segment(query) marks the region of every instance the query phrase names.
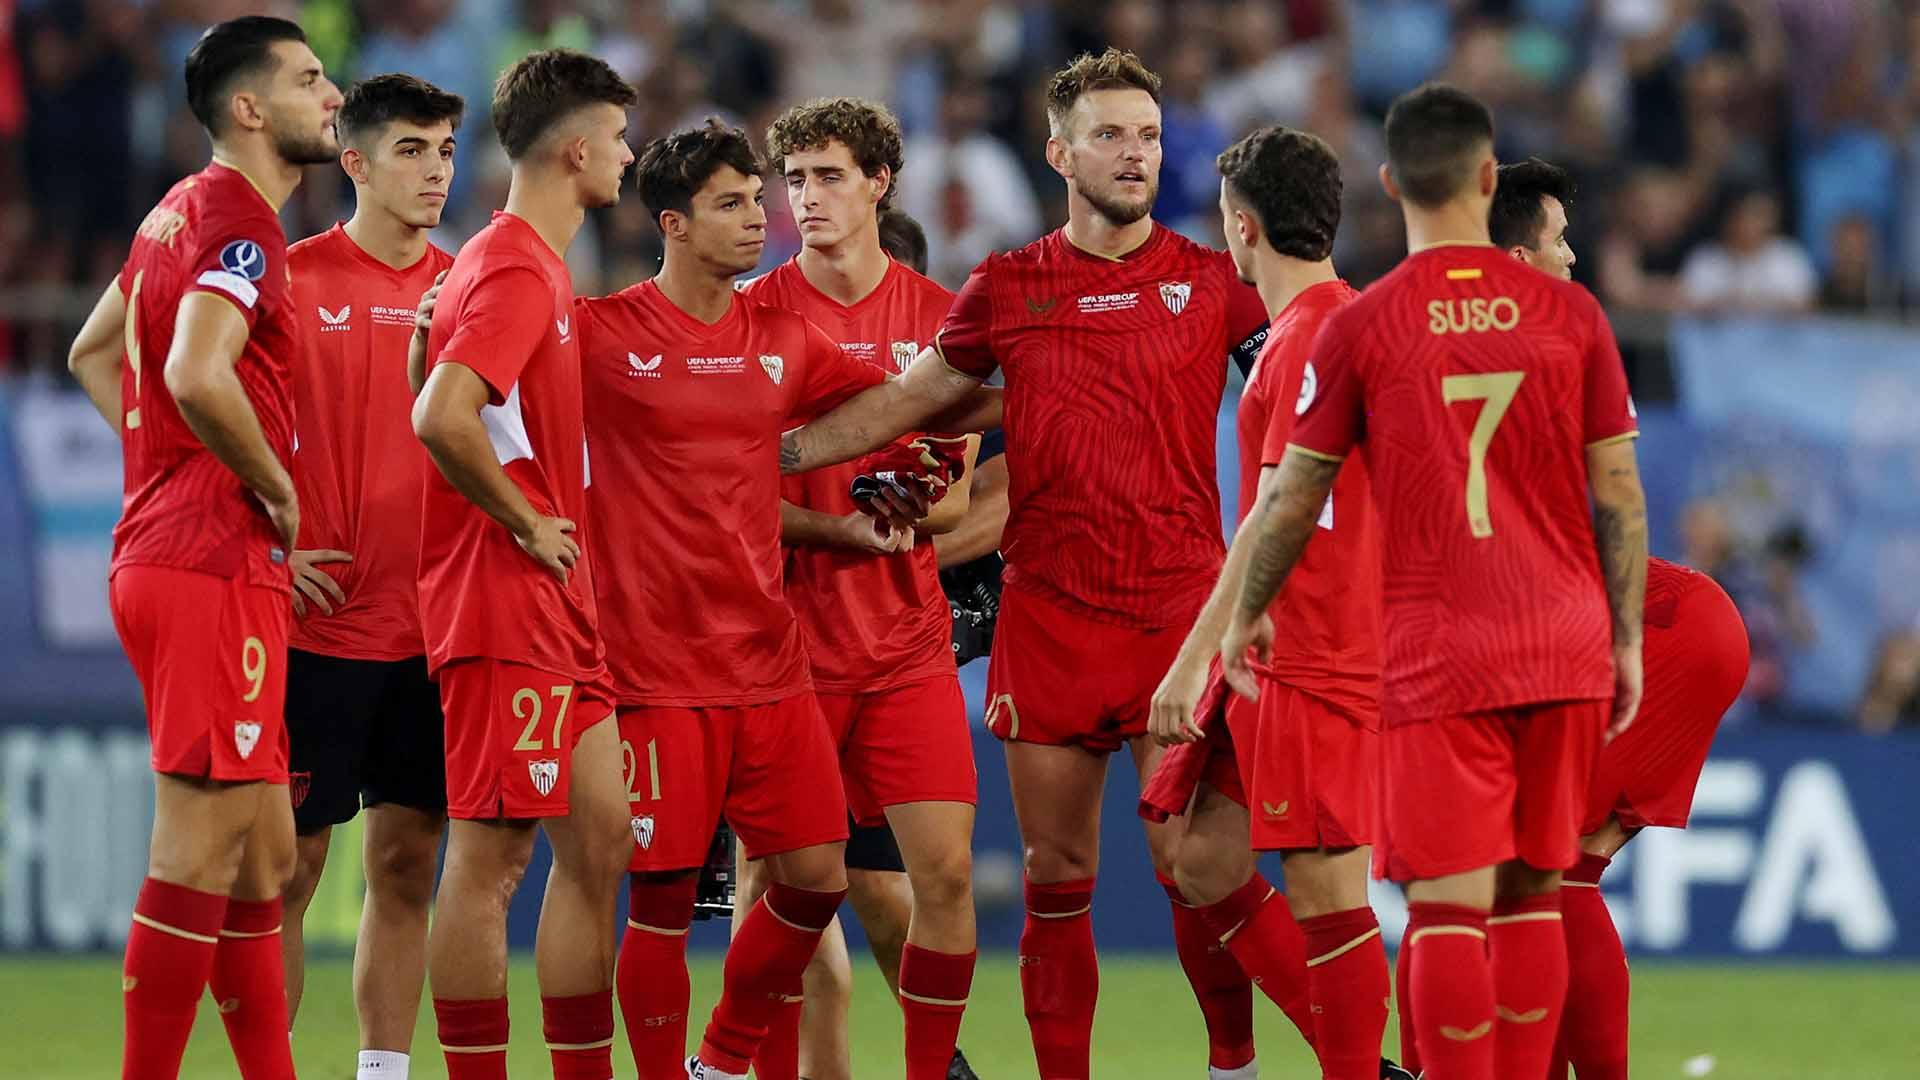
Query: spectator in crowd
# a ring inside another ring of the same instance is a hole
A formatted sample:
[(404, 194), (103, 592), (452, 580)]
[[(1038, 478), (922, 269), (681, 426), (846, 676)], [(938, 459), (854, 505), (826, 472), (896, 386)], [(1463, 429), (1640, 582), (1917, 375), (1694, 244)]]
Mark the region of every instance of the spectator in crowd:
[(1779, 719), (1787, 702), (1792, 655), (1814, 643), (1814, 623), (1799, 594), (1798, 571), (1812, 553), (1804, 530), (1794, 523), (1780, 528), (1758, 543), (1743, 540), (1736, 531), (1726, 505), (1718, 499), (1701, 499), (1687, 506), (1682, 515), (1683, 563), (1714, 578), (1730, 594), (1747, 625), (1752, 652), (1748, 683), (1741, 698), (1768, 720)]
[(984, 128), (989, 103), (985, 84), (963, 79), (948, 90), (942, 102), (939, 132), (908, 138), (905, 153), (908, 166), (901, 184), (901, 207), (925, 226), (931, 252), (930, 277), (956, 289), (976, 265), (990, 253), (1023, 245), (1038, 236), (1044, 227), (1034, 190), (1013, 151)]
[(1888, 635), (1880, 645), (1858, 713), (1859, 728), (1871, 734), (1885, 734), (1898, 729), (1920, 728), (1920, 625)]
[(1828, 245), (1829, 268), (1820, 293), (1820, 308), (1825, 311), (1847, 313), (1863, 313), (1885, 306), (1890, 300), (1886, 277), (1878, 253), (1878, 236), (1873, 222), (1863, 215), (1850, 215), (1835, 222)]
[(1696, 248), (1688, 257), (1680, 273), (1685, 305), (1707, 313), (1799, 314), (1811, 310), (1818, 295), (1819, 282), (1810, 258), (1798, 242), (1782, 233), (1780, 198), (1770, 190), (1755, 188), (1735, 197), (1724, 215), (1718, 239)]

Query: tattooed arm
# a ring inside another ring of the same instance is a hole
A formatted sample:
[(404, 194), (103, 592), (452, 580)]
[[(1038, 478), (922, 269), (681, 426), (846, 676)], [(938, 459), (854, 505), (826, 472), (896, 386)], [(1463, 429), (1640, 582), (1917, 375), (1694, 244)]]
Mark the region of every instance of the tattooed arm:
[(1624, 439), (1588, 447), (1589, 484), (1595, 507), (1595, 535), (1611, 612), (1616, 685), (1613, 718), (1608, 737), (1617, 736), (1631, 726), (1639, 706), (1645, 678), (1641, 655), (1648, 547), (1645, 503), (1633, 441)]
[(905, 373), (864, 391), (814, 421), (783, 435), (781, 446), (781, 472), (801, 472), (847, 461), (885, 445), (908, 431), (923, 430), (927, 421), (963, 403), (981, 387), (981, 380), (952, 369), (932, 347), (928, 347)]
[(1258, 690), (1245, 656), (1249, 645), (1265, 660), (1275, 632), (1266, 612), (1312, 535), (1341, 463), (1288, 445), (1272, 489), (1263, 495), (1249, 523), (1254, 547), (1237, 607), (1220, 645), (1227, 682), (1244, 697), (1257, 699)]

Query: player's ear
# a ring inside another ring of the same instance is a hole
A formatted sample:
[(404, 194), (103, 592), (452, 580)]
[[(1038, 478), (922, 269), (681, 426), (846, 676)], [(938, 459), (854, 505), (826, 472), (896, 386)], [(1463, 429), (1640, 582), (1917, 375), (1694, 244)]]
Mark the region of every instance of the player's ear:
[(259, 94), (249, 89), (237, 89), (230, 95), (228, 103), (230, 118), (235, 128), (239, 130), (259, 130), (265, 126), (265, 118)]
[(1050, 135), (1045, 145), (1045, 156), (1050, 167), (1064, 179), (1071, 179), (1073, 175), (1070, 155), (1066, 144), (1062, 137), (1057, 135)]
[(872, 199), (876, 205), (883, 199), (891, 188), (892, 174), (889, 166), (881, 165), (875, 174), (867, 178), (872, 192)]
[(1381, 185), (1388, 197), (1396, 203), (1401, 201), (1401, 193), (1391, 173), (1390, 165), (1383, 163), (1378, 168), (1378, 174)]
[(687, 216), (680, 211), (669, 209), (660, 212), (658, 223), (664, 238), (669, 241), (684, 240), (687, 233)]
[(1526, 264), (1531, 264), (1530, 253), (1529, 249), (1524, 245), (1512, 245), (1507, 250), (1508, 254), (1517, 261)]
[(1257, 247), (1262, 235), (1262, 229), (1259, 222), (1251, 212), (1245, 209), (1236, 209), (1234, 213), (1236, 226), (1242, 244), (1249, 248)]
[(1498, 179), (1498, 162), (1489, 154), (1480, 164), (1478, 177), (1480, 193), (1483, 198), (1491, 198), (1497, 189)]
[(353, 147), (343, 145), (340, 156), (340, 164), (344, 172), (356, 183), (368, 183), (370, 179), (367, 160), (359, 150)]

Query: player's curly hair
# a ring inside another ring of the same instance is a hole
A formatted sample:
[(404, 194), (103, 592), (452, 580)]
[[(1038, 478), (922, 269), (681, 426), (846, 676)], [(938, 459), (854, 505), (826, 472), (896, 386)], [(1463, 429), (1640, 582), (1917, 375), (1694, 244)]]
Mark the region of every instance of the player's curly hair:
[(464, 99), (410, 74), (387, 73), (360, 80), (347, 89), (336, 117), (336, 130), (340, 143), (358, 146), (366, 139), (375, 135), (388, 124), (400, 119), (423, 127), (446, 121), (458, 129), (464, 114)]
[(1067, 117), (1076, 102), (1084, 95), (1093, 91), (1119, 89), (1136, 89), (1146, 91), (1157, 104), (1161, 99), (1161, 79), (1132, 52), (1110, 47), (1099, 55), (1083, 53), (1067, 66), (1053, 74), (1048, 83), (1045, 96), (1050, 132), (1057, 137), (1065, 131)]
[(520, 161), (549, 130), (579, 109), (605, 103), (628, 109), (638, 101), (637, 92), (603, 60), (575, 50), (551, 49), (529, 54), (503, 72), (495, 83), (490, 110), (495, 130), (510, 161)]
[(1537, 251), (1542, 231), (1548, 222), (1543, 200), (1548, 197), (1556, 199), (1565, 207), (1570, 207), (1575, 190), (1572, 178), (1565, 169), (1533, 156), (1526, 161), (1501, 165), (1497, 170), (1498, 184), (1489, 213), (1490, 238), (1495, 245), (1504, 249), (1519, 246)]
[(639, 194), (657, 227), (662, 213), (669, 210), (690, 215), (694, 196), (722, 167), (730, 167), (747, 176), (764, 175), (767, 169), (743, 130), (729, 126), (717, 118), (709, 118), (703, 126), (677, 131), (649, 142), (642, 150), (635, 164)]
[(1330, 257), (1341, 216), (1342, 182), (1338, 161), (1330, 147), (1315, 134), (1274, 125), (1251, 132), (1219, 155), (1216, 163), (1231, 195), (1256, 215), (1268, 242), (1279, 254), (1316, 263)]
[(885, 166), (893, 178), (878, 204), (883, 210), (891, 205), (900, 173), (904, 166), (904, 142), (899, 121), (886, 106), (859, 98), (837, 97), (814, 100), (789, 108), (773, 121), (767, 132), (767, 149), (776, 170), (784, 170), (784, 159), (788, 154), (819, 149), (834, 139), (846, 146), (863, 174), (871, 179)]

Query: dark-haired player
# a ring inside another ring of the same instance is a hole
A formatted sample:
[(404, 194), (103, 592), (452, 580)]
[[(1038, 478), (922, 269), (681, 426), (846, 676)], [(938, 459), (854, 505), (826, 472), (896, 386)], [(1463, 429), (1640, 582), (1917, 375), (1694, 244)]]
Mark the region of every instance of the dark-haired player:
[(288, 659), (287, 721), (298, 859), (287, 893), (284, 945), (290, 1020), (296, 1018), (304, 983), (303, 917), (326, 864), (331, 829), (366, 807), (365, 876), (367, 887), (356, 950), (355, 1002), (360, 1022), (359, 1079), (405, 1080), (425, 966), (428, 917), (446, 802), (444, 741), (438, 690), (429, 677), (418, 608), (419, 515), (429, 461), (413, 436), (409, 416), (413, 400), (405, 364), (418, 296), (452, 265), (453, 257), (430, 243), (454, 173), (454, 134), (465, 108), (462, 99), (412, 76), (387, 73), (350, 86), (336, 119), (343, 169), (354, 183), (356, 206), (351, 219), (289, 248), (296, 316), (304, 327), (300, 357), (293, 370), (297, 441), (295, 474), (303, 512), (303, 548), (293, 555), (296, 621)]
[[(951, 618), (928, 536), (949, 529), (966, 510), (966, 487), (957, 484), (915, 527), (879, 526), (848, 494), (861, 465), (849, 463), (785, 478), (780, 506), (787, 601), (799, 618), (819, 699), (837, 743), (855, 828), (889, 824), (911, 886), (911, 915), (902, 941), (888, 924), (895, 887), (894, 866), (856, 865), (849, 845), (849, 884), (857, 912), (877, 916), (877, 942), (894, 943), (881, 964), (904, 1012), (907, 1080), (946, 1080), (976, 955), (970, 853), (977, 783), (966, 710), (950, 648)], [(840, 97), (794, 106), (772, 121), (766, 142), (805, 246), (797, 256), (746, 286), (746, 296), (797, 312), (827, 333), (845, 355), (892, 375), (904, 370), (936, 333), (953, 294), (888, 255), (880, 240), (880, 213), (890, 202), (903, 160), (900, 127), (884, 106)], [(770, 1079), (795, 1075), (790, 1064), (763, 1053), (757, 1071)], [(804, 1074), (817, 1080), (837, 1062), (809, 1060)], [(798, 1035), (798, 1005), (773, 1028)]]
[(427, 949), (439, 1034), (452, 1080), (503, 1076), (508, 1038), (506, 906), (531, 855), (536, 825), (544, 827), (554, 852), (535, 943), (545, 1034), (557, 1078), (603, 1078), (611, 1075), (613, 918), (628, 837), (616, 726), (612, 723), (594, 589), (594, 559), (579, 546), (603, 526), (589, 514), (579, 338), (565, 253), (588, 208), (613, 205), (632, 153), (624, 138), (634, 91), (600, 60), (563, 49), (531, 54), (500, 75), (489, 112), (514, 171), (504, 211), (463, 247), (444, 284), (426, 345), (425, 380), (411, 418), (433, 461), (423, 504), (419, 585), (422, 624), (445, 718), (449, 843)]
[[(1379, 926), (1366, 896), (1370, 846), (1377, 837), (1380, 703), (1380, 541), (1366, 470), (1358, 464), (1343, 470), (1315, 521), (1316, 539), (1273, 607), (1272, 618), (1288, 632), (1259, 670), (1260, 700), (1231, 697), (1225, 712), (1232, 740), (1214, 739), (1174, 754), (1210, 754), (1177, 855), (1176, 875), (1183, 891), (1245, 970), (1289, 1013), (1313, 1046), (1327, 1080), (1375, 1080), (1385, 1022), (1388, 976)], [(1252, 548), (1253, 507), (1270, 491), (1295, 417), (1315, 400), (1319, 378), (1308, 357), (1323, 324), (1357, 295), (1336, 273), (1331, 257), (1342, 204), (1339, 162), (1324, 142), (1311, 134), (1275, 127), (1255, 131), (1220, 155), (1222, 223), (1240, 275), (1259, 289), (1271, 317), (1268, 339), (1238, 405), (1242, 524), (1211, 597), (1154, 697), (1152, 733), (1170, 743), (1195, 739), (1194, 715), (1222, 632), (1242, 588)], [(1254, 871), (1252, 852), (1279, 851), (1288, 889), (1283, 900)]]
[(1492, 118), (1483, 104), (1452, 87), (1431, 84), (1401, 97), (1389, 112), (1383, 185), (1403, 207), (1411, 256), (1329, 320), (1311, 356), (1319, 387), (1291, 433), (1274, 490), (1262, 498), (1254, 527), (1258, 544), (1240, 602), (1220, 648), (1230, 684), (1243, 695), (1260, 696), (1246, 653), (1267, 657), (1276, 633), (1267, 609), (1311, 538), (1342, 459), (1362, 441), (1384, 539), (1384, 822), (1375, 862), (1409, 892), (1410, 993), (1423, 1065), (1435, 1080), (1485, 1080), (1546, 1074), (1569, 971), (1560, 913), (1560, 872), (1575, 865), (1587, 783), (1605, 733), (1624, 733), (1639, 707), (1646, 552), (1645, 510), (1632, 443), (1636, 423), (1611, 330), (1587, 291), (1527, 268), (1490, 244), (1486, 217), (1496, 187)]
[(125, 1027), (123, 1078), (175, 1077), (203, 990), (211, 986), (243, 1077), (292, 1077), (280, 943), (281, 895), (295, 858), (284, 721), (290, 556), (299, 531), (299, 501), (291, 473), (293, 401), (290, 376), (298, 335), (278, 210), (298, 185), (302, 167), (332, 160), (338, 150), (333, 128), (340, 97), (296, 24), (248, 16), (213, 26), (194, 45), (184, 65), (189, 105), (213, 142), (213, 161), (175, 185), (142, 222), (121, 271), (96, 304), (72, 346), (69, 368), (123, 441), (125, 498), (115, 540), (109, 593), (117, 631), (143, 687), (156, 778), (155, 821), (146, 880), (136, 901), (122, 980)]
[(1570, 280), (1577, 257), (1567, 241), (1568, 213), (1574, 193), (1574, 182), (1564, 169), (1536, 157), (1525, 161), (1498, 166), (1498, 184), (1489, 212), (1489, 233), (1494, 244), (1523, 263), (1564, 280)]
[[(1129, 52), (1081, 57), (1052, 77), (1047, 94), (1049, 163), (1068, 185), (1067, 226), (1018, 251), (991, 256), (974, 271), (931, 348), (899, 379), (792, 435), (782, 467), (799, 471), (852, 458), (950, 408), (1000, 367), (1005, 371), (1011, 514), (1004, 544), (1006, 586), (989, 673), (988, 725), (1003, 740), (1025, 852), (1027, 918), (1021, 945), (1022, 992), (1042, 1076), (1086, 1077), (1098, 975), (1090, 914), (1098, 856), (1100, 798), (1109, 754), (1129, 743), (1139, 775), (1148, 775), (1158, 755), (1146, 734), (1149, 699), (1215, 579), (1223, 554), (1214, 454), (1215, 423), (1230, 353), (1253, 348), (1266, 318), (1257, 294), (1238, 280), (1229, 255), (1189, 242), (1151, 219), (1162, 157), (1159, 79)], [(1207, 1018), (1212, 1066), (1244, 1069), (1251, 1057), (1251, 992), (1246, 978), (1192, 909), (1182, 906), (1169, 871), (1176, 826), (1152, 825), (1148, 841), (1173, 909), (1183, 962)]]

